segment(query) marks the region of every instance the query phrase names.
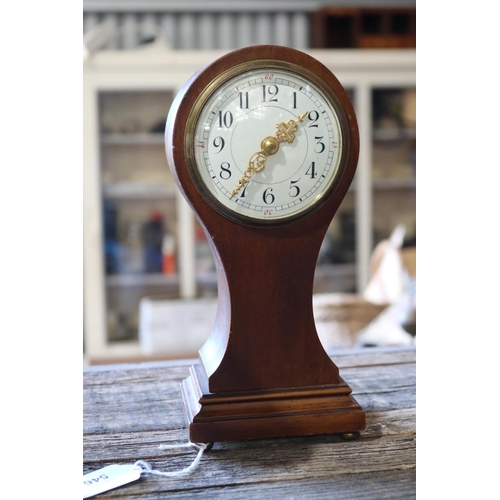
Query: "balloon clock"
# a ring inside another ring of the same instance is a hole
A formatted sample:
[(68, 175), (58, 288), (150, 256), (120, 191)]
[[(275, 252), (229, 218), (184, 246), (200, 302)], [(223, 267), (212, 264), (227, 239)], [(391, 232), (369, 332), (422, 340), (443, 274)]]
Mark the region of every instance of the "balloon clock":
[(228, 53), (202, 69), (189, 80), (174, 100), (166, 125), (166, 155), (178, 186), (196, 214), (210, 242), (217, 270), (218, 300), (216, 320), (208, 339), (199, 352), (199, 362), (191, 368), (191, 375), (180, 385), (192, 443), (335, 433), (356, 437), (365, 427), (365, 413), (351, 395), (351, 390), (324, 349), (317, 335), (312, 306), (313, 280), (319, 250), (326, 232), (353, 179), (357, 164), (359, 145), (358, 128), (353, 108), (347, 94), (335, 76), (321, 63), (307, 54), (287, 47), (265, 45), (244, 48)]

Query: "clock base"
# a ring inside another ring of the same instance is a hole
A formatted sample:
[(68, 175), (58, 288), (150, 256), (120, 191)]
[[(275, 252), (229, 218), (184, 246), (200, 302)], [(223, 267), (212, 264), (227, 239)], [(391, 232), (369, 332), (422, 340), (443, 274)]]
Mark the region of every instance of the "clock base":
[(341, 377), (337, 385), (286, 389), (280, 390), (214, 394), (209, 392), (206, 377), (200, 365), (191, 366), (191, 375), (181, 383), (181, 388), (190, 441), (196, 443), (207, 443), (227, 441), (327, 434), (356, 434), (365, 428), (365, 413), (351, 395), (351, 389)]

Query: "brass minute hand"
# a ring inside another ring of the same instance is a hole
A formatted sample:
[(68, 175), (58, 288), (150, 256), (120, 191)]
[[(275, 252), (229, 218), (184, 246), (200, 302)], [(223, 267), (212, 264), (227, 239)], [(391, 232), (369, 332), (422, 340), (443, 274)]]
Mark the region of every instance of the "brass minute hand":
[(294, 141), (295, 137), (295, 133), (298, 129), (298, 123), (301, 122), (307, 113), (307, 111), (294, 120), (290, 120), (287, 122), (279, 122), (276, 126), (276, 132), (275, 136), (267, 136), (261, 143), (261, 150), (253, 154), (250, 159), (248, 166), (236, 187), (231, 194), (230, 199), (246, 184), (255, 173), (261, 171), (265, 167), (265, 163), (268, 156), (273, 155), (279, 150), (279, 146), (281, 142), (286, 142), (290, 143)]

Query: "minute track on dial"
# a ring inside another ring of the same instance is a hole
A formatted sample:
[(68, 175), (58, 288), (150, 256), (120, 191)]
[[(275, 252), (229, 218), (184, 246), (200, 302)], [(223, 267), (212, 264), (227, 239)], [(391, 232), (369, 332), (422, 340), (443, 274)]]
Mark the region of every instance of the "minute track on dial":
[(280, 142), (292, 143), (295, 138), (295, 133), (298, 129), (298, 125), (308, 113), (307, 110), (295, 120), (290, 120), (286, 122), (279, 122), (276, 126), (276, 132), (275, 136), (267, 136), (261, 143), (261, 150), (253, 154), (249, 160), (249, 164), (238, 184), (231, 194), (230, 199), (232, 199), (239, 191), (251, 178), (255, 173), (263, 170), (268, 156), (274, 155), (279, 149)]

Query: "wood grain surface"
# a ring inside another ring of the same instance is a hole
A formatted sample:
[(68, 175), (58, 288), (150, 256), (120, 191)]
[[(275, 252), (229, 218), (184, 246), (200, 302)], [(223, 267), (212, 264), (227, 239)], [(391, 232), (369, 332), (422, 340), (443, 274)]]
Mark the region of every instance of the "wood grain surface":
[[(101, 494), (96, 498), (145, 499), (177, 498), (268, 499), (371, 499), (384, 498), (403, 499), (416, 497), (416, 352), (414, 348), (368, 349), (335, 353), (332, 358), (353, 391), (353, 395), (365, 411), (367, 426), (357, 441), (344, 441), (336, 435), (215, 443), (211, 450), (205, 452), (196, 470), (189, 475), (177, 479), (148, 476), (126, 486)], [(115, 463), (132, 463), (139, 459), (146, 460), (157, 470), (174, 471), (188, 466), (196, 455), (194, 449), (162, 450), (157, 447), (161, 444), (183, 444), (189, 439), (181, 401), (180, 382), (188, 376), (193, 360), (86, 367), (84, 373), (84, 405), (83, 470), (84, 474)]]

